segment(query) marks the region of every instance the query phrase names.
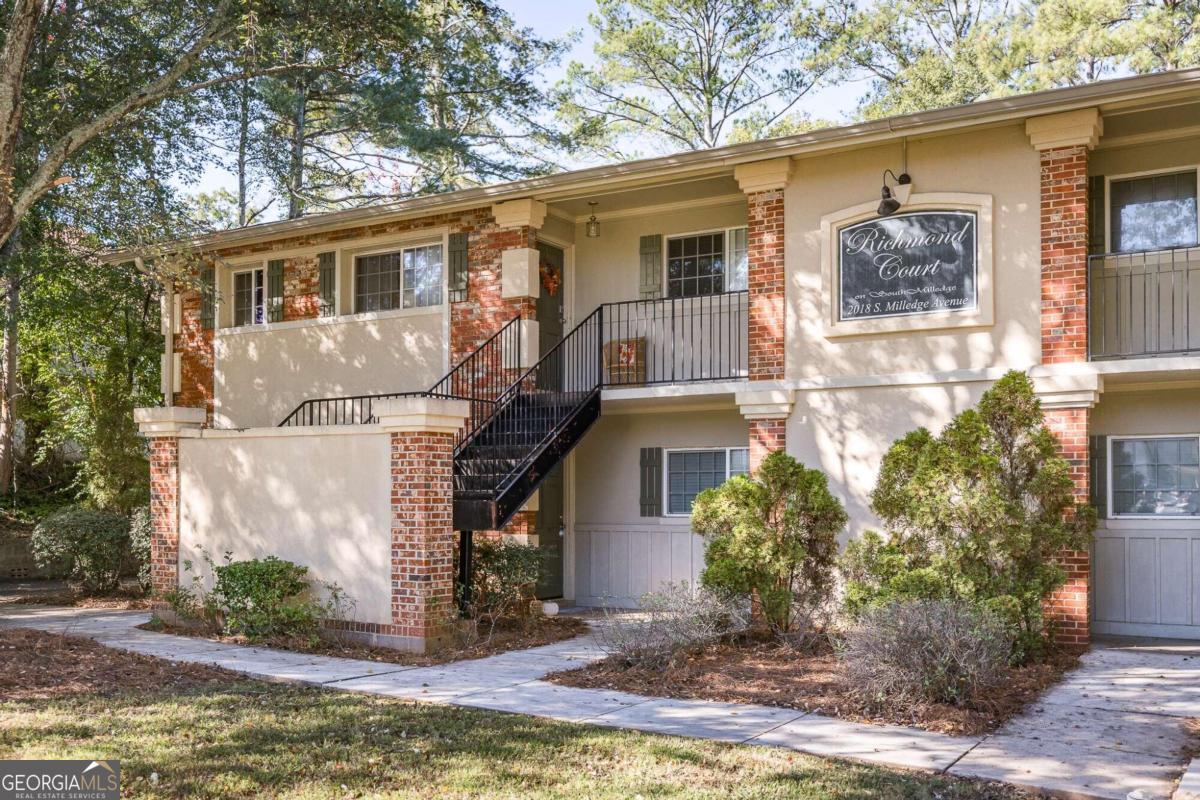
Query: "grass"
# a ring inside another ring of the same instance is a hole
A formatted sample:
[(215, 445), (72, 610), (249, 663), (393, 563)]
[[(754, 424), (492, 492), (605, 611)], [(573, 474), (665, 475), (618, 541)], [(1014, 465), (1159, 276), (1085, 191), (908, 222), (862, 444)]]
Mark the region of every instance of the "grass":
[(360, 797), (415, 798), (837, 798), (972, 800), (1025, 796), (1004, 787), (814, 758), (782, 750), (712, 743), (537, 720), (532, 718), (249, 681), (171, 691), (148, 691), (0, 702), (0, 758), (120, 758), (125, 796), (139, 798), (327, 798)]

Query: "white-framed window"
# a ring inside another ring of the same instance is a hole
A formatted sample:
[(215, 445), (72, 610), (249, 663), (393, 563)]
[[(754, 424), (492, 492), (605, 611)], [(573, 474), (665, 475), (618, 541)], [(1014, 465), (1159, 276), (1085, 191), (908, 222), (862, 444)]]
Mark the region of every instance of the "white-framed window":
[(356, 312), (380, 311), (407, 308), (427, 307), (441, 305), (443, 292), (443, 249), (441, 244), (408, 247), (390, 252), (358, 256), (355, 260), (354, 295)]
[(266, 319), (266, 301), (265, 270), (261, 266), (252, 269), (235, 272), (233, 276), (233, 326), (239, 326), (264, 323)]
[(666, 237), (666, 292), (668, 297), (691, 297), (704, 296), (746, 289), (748, 284), (748, 229), (743, 227)]
[(691, 449), (665, 449), (666, 462), (664, 472), (666, 508), (666, 516), (685, 516), (690, 514), (695, 497), (703, 490), (721, 485), (731, 477), (749, 473), (749, 448), (691, 448)]
[(1200, 187), (1200, 169), (1187, 169), (1111, 177), (1108, 181), (1107, 201), (1109, 248), (1110, 252), (1135, 252), (1194, 246), (1200, 242), (1200, 207), (1197, 200)]
[(1200, 517), (1200, 434), (1184, 435), (1114, 436), (1108, 438), (1108, 506), (1112, 517)]

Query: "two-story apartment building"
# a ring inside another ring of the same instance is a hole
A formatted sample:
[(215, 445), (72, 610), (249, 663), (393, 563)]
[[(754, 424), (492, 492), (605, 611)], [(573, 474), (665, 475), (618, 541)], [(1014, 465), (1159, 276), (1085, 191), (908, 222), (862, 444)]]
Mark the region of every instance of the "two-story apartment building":
[(849, 537), (876, 526), (867, 500), (889, 443), (917, 426), (939, 429), (1010, 368), (1031, 374), (1079, 487), (1103, 517), (1091, 553), (1063, 554), (1072, 578), (1054, 604), (1064, 638), (1086, 641), (1090, 631), (1200, 637), (1200, 251), (1197, 185), (1200, 162), (1200, 69), (1037, 93), (704, 151), (614, 165), (223, 232), (186, 244), (206, 259), (196, 283), (166, 287), (165, 408), (139, 411), (153, 453), (156, 584), (170, 587), (197, 546), (246, 557), (273, 553), (309, 565), (315, 577), (341, 584), (359, 603), (354, 629), (406, 648), (434, 637), (452, 591), (455, 543), (465, 531), (503, 530), (541, 546), (549, 571), (538, 593), (572, 604), (629, 604), (667, 580), (694, 579), (702, 565), (703, 543), (688, 527), (693, 497), (780, 447), (825, 473), (850, 514)]

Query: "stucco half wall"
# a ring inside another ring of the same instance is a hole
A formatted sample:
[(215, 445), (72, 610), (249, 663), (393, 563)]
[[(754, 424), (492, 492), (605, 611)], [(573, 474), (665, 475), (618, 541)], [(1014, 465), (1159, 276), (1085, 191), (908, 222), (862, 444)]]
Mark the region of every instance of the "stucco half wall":
[(356, 604), (354, 619), (361, 622), (391, 623), (390, 452), (388, 435), (372, 426), (334, 428), (266, 429), (233, 432), (205, 431), (201, 437), (180, 439), (180, 582), (186, 586), (191, 576), (183, 570), (183, 561), (190, 561), (207, 582), (212, 580), (201, 560), (202, 549), (219, 562), (226, 550), (237, 560), (275, 556), (307, 566), (315, 587), (336, 582)]
[(446, 373), (445, 339), (446, 321), (443, 307), (276, 324), (267, 329), (258, 326), (219, 331), (215, 339), (215, 426), (226, 428), (245, 428), (276, 425), (305, 399), (428, 389)]

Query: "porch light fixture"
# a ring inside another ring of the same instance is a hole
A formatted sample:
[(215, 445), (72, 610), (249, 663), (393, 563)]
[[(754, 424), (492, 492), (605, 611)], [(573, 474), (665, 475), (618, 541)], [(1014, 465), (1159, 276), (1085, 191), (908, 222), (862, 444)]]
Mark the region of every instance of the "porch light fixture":
[(598, 238), (600, 234), (599, 229), (599, 223), (595, 214), (595, 207), (599, 204), (594, 201), (589, 201), (588, 204), (592, 212), (590, 218), (586, 221), (585, 234), (587, 238)]
[(899, 195), (906, 200), (910, 189), (900, 187), (910, 187), (913, 181), (907, 172), (902, 172), (898, 177), (888, 168), (883, 174), (883, 183), (881, 191), (881, 201), (877, 209), (878, 216), (887, 216), (896, 212), (901, 206), (903, 201), (894, 196), (892, 189), (887, 184), (887, 178), (890, 174), (897, 187), (896, 195)]

